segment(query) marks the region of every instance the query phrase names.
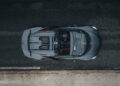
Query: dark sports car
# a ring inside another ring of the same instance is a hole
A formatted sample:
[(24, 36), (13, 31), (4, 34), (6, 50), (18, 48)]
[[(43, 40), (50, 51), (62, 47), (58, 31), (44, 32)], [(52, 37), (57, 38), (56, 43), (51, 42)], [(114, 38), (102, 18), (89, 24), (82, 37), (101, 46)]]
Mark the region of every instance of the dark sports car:
[(72, 59), (89, 60), (95, 59), (100, 47), (100, 41), (98, 32), (96, 27), (90, 26), (86, 26), (78, 27), (80, 26), (61, 27), (55, 26), (57, 27), (44, 27), (46, 28), (39, 27), (31, 28), (24, 31), (22, 37), (22, 49), (25, 56), (31, 58), (38, 60), (42, 59), (43, 58), (47, 58), (62, 59), (70, 60)]

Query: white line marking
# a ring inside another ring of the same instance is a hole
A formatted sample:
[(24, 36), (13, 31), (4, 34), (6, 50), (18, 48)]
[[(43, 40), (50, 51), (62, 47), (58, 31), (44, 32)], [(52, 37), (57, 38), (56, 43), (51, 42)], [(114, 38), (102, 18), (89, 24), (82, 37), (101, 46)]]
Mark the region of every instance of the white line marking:
[(17, 69), (30, 70), (30, 69), (39, 70), (41, 68), (39, 67), (0, 67), (0, 70), (9, 70), (13, 69), (13, 70)]

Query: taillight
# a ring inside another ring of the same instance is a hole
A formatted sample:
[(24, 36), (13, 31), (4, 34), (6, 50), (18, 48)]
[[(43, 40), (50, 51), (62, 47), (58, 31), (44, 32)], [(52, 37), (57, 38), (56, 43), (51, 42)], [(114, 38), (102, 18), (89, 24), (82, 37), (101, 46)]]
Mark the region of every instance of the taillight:
[(42, 55), (48, 55), (46, 54), (39, 54)]
[(43, 33), (48, 31), (40, 31), (40, 33)]

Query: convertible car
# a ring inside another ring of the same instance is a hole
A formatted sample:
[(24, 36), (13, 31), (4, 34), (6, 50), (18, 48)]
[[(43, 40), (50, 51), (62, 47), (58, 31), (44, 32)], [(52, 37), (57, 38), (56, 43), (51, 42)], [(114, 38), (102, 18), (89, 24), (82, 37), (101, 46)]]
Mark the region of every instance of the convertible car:
[(98, 32), (96, 27), (92, 26), (75, 26), (65, 27), (56, 26), (52, 27), (38, 27), (30, 28), (26, 30), (24, 30), (22, 37), (22, 42), (21, 47), (22, 45), (22, 50), (24, 54), (26, 57), (38, 60), (40, 60), (44, 58), (64, 59), (67, 60), (77, 59), (82, 60), (90, 60), (95, 59), (97, 54), (98, 54), (100, 46), (100, 41)]

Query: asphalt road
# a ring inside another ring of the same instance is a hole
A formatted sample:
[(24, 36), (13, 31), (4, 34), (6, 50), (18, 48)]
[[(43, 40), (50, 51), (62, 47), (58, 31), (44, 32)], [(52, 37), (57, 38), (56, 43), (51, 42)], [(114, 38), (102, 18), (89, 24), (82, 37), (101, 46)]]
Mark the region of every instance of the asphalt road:
[[(120, 69), (120, 7), (119, 2), (105, 2), (107, 3), (101, 2), (81, 2), (75, 1), (77, 2), (8, 2), (1, 2), (0, 5), (0, 67), (14, 67), (18, 66), (21, 67), (28, 67), (33, 66), (40, 67), (42, 71), (43, 70), (75, 70), (81, 70), (86, 69), (84, 70), (91, 69)], [(90, 61), (70, 60), (72, 61), (61, 61), (57, 60), (45, 59), (38, 61), (30, 59), (24, 56), (21, 49), (21, 40), (22, 32), (26, 29), (31, 27), (40, 26), (44, 27), (49, 26), (55, 26), (57, 25), (63, 26), (63, 25), (67, 26), (80, 25), (92, 25), (96, 26), (99, 30), (99, 33), (102, 41), (102, 45), (100, 51), (96, 60)]]

